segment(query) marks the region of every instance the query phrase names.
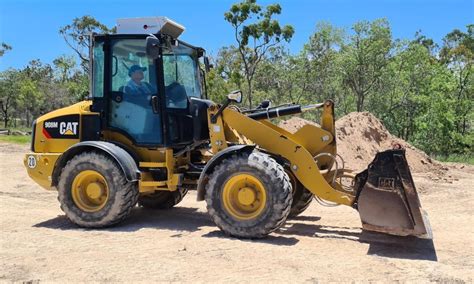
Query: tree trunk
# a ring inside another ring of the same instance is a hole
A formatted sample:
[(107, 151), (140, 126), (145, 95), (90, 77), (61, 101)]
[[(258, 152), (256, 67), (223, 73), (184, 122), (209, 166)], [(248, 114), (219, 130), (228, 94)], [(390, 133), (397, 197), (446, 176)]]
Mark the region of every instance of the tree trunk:
[(30, 113), (27, 108), (26, 113), (26, 124), (27, 126), (30, 125)]
[(357, 94), (357, 112), (361, 112), (363, 110), (364, 98), (364, 94)]
[(252, 84), (251, 80), (247, 80), (248, 90), (248, 92), (249, 108), (252, 109)]

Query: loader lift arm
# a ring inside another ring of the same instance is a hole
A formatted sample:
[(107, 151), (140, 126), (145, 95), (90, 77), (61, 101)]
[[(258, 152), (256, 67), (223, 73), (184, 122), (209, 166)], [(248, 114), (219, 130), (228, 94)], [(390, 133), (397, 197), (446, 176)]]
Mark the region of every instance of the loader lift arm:
[[(314, 154), (326, 149), (335, 154), (336, 148), (334, 131), (333, 106), (333, 102), (329, 100), (322, 104), (318, 104), (313, 108), (323, 108), (322, 123), (322, 128), (307, 125), (300, 134), (296, 133), (296, 136), (272, 124), (266, 120), (257, 120), (251, 117), (262, 118), (252, 114), (248, 115), (240, 113), (233, 109), (227, 108), (222, 111), (222, 115), (217, 117), (214, 124), (210, 118), (211, 144), (214, 151), (218, 152), (228, 147), (228, 142), (238, 142), (236, 141), (228, 141), (223, 137), (222, 133), (233, 131), (242, 136), (248, 139), (258, 146), (275, 155), (280, 156), (290, 162), (290, 167), (292, 172), (307, 189), (314, 194), (325, 200), (349, 206), (353, 205), (355, 197), (342, 189), (338, 182), (331, 186), (322, 174), (314, 158)], [(214, 131), (220, 129), (221, 125), (225, 125), (228, 129), (224, 131)], [(214, 117), (215, 108), (211, 108), (209, 117)], [(277, 109), (271, 113), (269, 113), (269, 117), (278, 114)], [(312, 145), (310, 148), (306, 145)]]
[[(237, 109), (213, 106), (208, 109), (211, 148), (214, 154), (224, 151), (227, 147), (237, 144), (255, 144), (258, 149), (285, 160), (289, 163), (291, 172), (305, 188), (316, 196), (327, 201), (353, 207), (359, 211), (364, 229), (398, 235), (415, 235), (421, 237), (431, 237), (428, 226), (426, 216), (421, 207), (406, 161), (404, 150), (391, 150), (379, 153), (367, 170), (355, 176), (351, 170), (339, 169), (331, 170), (337, 154), (334, 112), (334, 104), (330, 99), (322, 103), (303, 107), (298, 105), (241, 113)], [(295, 133), (291, 133), (271, 123), (268, 119), (284, 115), (294, 114), (313, 109), (322, 109), (321, 120), (321, 127), (306, 125)], [(343, 187), (337, 179), (344, 176), (352, 176), (357, 181), (351, 190)], [(205, 183), (198, 186), (198, 194), (203, 200)], [(380, 164), (383, 156), (386, 164)], [(204, 170), (202, 177), (209, 173)]]

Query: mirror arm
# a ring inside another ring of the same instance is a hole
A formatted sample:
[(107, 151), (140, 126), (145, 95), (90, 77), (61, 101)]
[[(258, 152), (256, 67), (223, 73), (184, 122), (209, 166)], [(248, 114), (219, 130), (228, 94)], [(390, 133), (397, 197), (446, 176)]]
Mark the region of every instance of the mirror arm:
[(227, 100), (218, 110), (211, 118), (211, 123), (214, 124), (217, 122), (217, 119), (221, 114), (225, 108), (229, 105), (231, 101), (229, 100)]

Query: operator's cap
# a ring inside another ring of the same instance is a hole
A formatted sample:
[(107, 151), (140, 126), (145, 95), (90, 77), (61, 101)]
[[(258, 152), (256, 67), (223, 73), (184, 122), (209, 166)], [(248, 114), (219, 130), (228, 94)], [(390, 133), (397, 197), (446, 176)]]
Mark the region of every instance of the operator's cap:
[(135, 72), (139, 70), (144, 71), (148, 70), (147, 69), (146, 67), (141, 67), (138, 65), (132, 65), (129, 69), (128, 75), (130, 76)]

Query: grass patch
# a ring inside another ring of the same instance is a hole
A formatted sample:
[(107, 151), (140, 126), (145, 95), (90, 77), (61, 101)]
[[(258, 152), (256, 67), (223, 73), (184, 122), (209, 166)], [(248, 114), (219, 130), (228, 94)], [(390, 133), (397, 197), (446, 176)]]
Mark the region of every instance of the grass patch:
[(11, 131), (20, 131), (25, 132), (32, 131), (32, 127), (26, 127), (22, 126), (24, 127), (10, 127), (6, 128), (9, 129)]
[(7, 142), (17, 144), (21, 144), (23, 145), (30, 144), (31, 140), (31, 136), (28, 135), (24, 136), (6, 135), (0, 135), (0, 142)]
[(467, 164), (474, 165), (474, 155), (464, 154), (450, 154), (452, 155), (444, 156), (435, 156), (434, 158), (439, 161), (446, 162), (452, 162), (463, 163)]

